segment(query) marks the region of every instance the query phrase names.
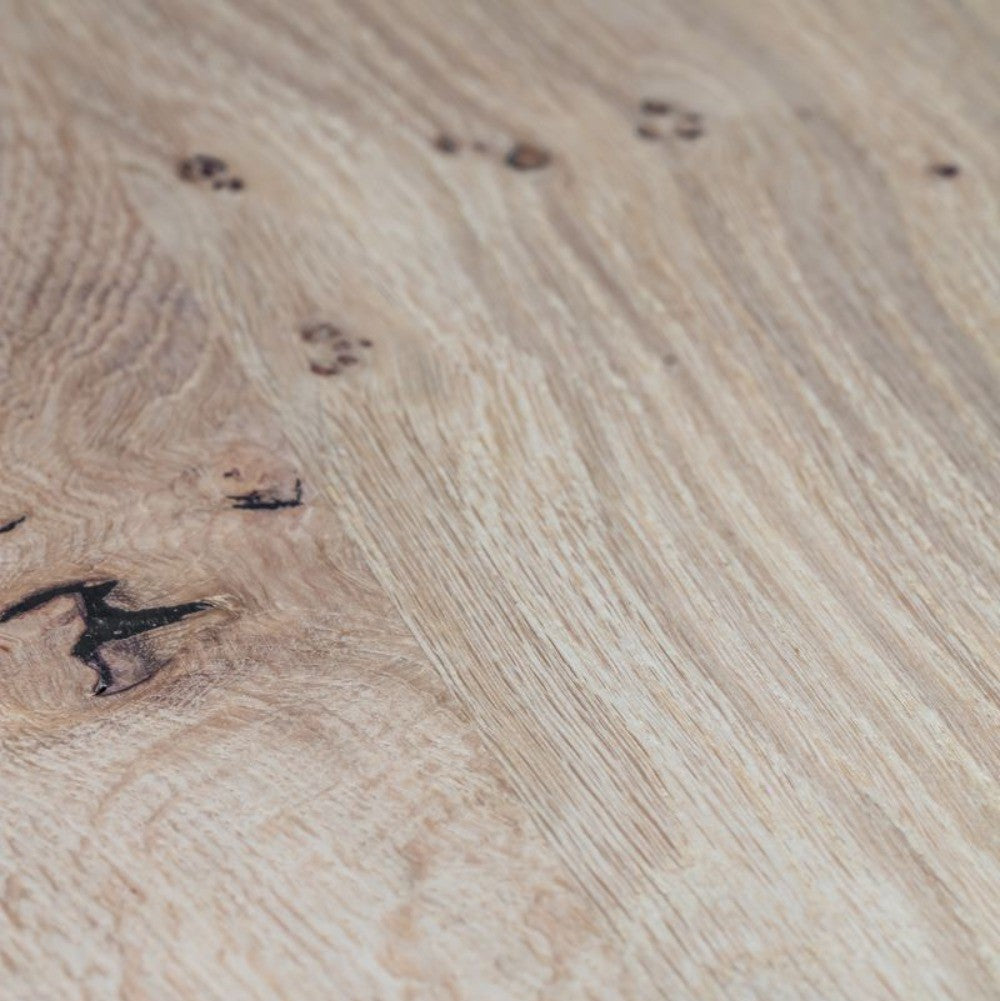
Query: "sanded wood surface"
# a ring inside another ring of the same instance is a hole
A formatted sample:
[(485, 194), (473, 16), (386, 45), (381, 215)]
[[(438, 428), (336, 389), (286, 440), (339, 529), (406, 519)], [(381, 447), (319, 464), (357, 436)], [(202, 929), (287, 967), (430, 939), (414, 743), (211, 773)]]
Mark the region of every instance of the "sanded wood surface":
[(1000, 547), (998, 543), (1000, 6), (988, 0), (397, 0), (0, 0), (0, 1000), (685, 999), (984, 1001), (1000, 997)]

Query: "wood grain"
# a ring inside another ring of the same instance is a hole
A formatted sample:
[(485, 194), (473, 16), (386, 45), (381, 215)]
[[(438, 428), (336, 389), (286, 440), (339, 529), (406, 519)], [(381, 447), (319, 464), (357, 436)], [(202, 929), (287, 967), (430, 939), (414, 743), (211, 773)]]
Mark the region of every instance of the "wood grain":
[(108, 603), (128, 612), (206, 602), (204, 610), (100, 646), (126, 690), (94, 698), (94, 671), (71, 652), (96, 613), (67, 593), (0, 624), (0, 998), (167, 999), (991, 999), (1000, 996), (1000, 636), (998, 254), (1000, 7), (980, 0), (836, 0), (507, 1), (235, 0), (0, 0), (0, 604), (6, 609), (45, 589), (117, 581)]

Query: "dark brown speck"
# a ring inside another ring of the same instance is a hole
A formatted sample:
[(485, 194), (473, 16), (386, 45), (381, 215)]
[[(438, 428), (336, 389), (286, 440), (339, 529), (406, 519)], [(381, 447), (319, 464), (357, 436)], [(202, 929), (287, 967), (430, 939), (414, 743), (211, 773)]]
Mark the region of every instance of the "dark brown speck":
[(539, 169), (547, 167), (551, 161), (551, 154), (543, 148), (527, 143), (518, 143), (510, 149), (505, 159), (506, 164), (515, 169), (523, 171)]
[(954, 163), (947, 162), (934, 164), (931, 168), (932, 173), (939, 177), (946, 178), (953, 178), (959, 175), (960, 169), (958, 165)]
[(312, 362), (310, 365), (310, 371), (315, 374), (325, 376), (331, 376), (339, 373), (339, 367), (335, 365), (326, 365), (316, 362)]
[(178, 167), (178, 172), (183, 180), (196, 180), (200, 178), (211, 178), (223, 173), (227, 170), (226, 162), (217, 157), (203, 154), (196, 154), (181, 161)]
[(640, 109), (643, 114), (654, 115), (669, 115), (673, 110), (671, 104), (663, 100), (658, 99), (646, 98), (640, 104)]
[(685, 140), (693, 140), (698, 138), (704, 134), (703, 124), (703, 116), (697, 112), (685, 112), (679, 119), (675, 132), (678, 137)]
[(342, 332), (335, 326), (327, 322), (318, 322), (301, 327), (300, 333), (303, 340), (309, 343), (325, 343), (343, 338)]

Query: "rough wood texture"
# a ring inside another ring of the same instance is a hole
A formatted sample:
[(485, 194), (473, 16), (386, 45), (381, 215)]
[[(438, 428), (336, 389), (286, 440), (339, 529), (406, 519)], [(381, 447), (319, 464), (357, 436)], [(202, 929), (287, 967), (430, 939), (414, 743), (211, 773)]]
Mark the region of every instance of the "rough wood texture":
[[(49, 999), (774, 999), (966, 1001), (1000, 997), (1000, 746), (998, 481), (1000, 6), (985, 1), (483, 0), (212, 0), (0, 0), (0, 608), (16, 608), (0, 626), (0, 998)], [(122, 692), (91, 695), (102, 662)], [(18, 609), (31, 594), (67, 585), (67, 593)]]

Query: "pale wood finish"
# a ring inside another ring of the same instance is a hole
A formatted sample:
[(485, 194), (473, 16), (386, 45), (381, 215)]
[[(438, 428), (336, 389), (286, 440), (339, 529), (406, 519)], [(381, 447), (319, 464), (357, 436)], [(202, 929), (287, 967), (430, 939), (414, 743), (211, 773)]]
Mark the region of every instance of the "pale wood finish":
[[(128, 669), (162, 670), (123, 694), (91, 698), (92, 673), (70, 654), (82, 621), (70, 595), (0, 625), (0, 998), (117, 999), (991, 999), (1000, 996), (998, 393), (999, 6), (992, 2), (447, 0), (3, 1), (0, 73), (0, 523), (27, 518), (0, 536), (2, 605), (63, 582), (117, 579), (116, 605), (134, 609), (206, 599), (214, 608), (119, 645)], [(238, 191), (180, 178), (177, 161), (196, 152), (220, 156), (246, 185)], [(226, 496), (256, 490), (287, 499), (300, 479), (302, 506), (239, 511)], [(548, 165), (518, 172), (503, 162), (515, 140), (547, 150)], [(641, 114), (643, 98), (670, 102), (669, 114)]]

